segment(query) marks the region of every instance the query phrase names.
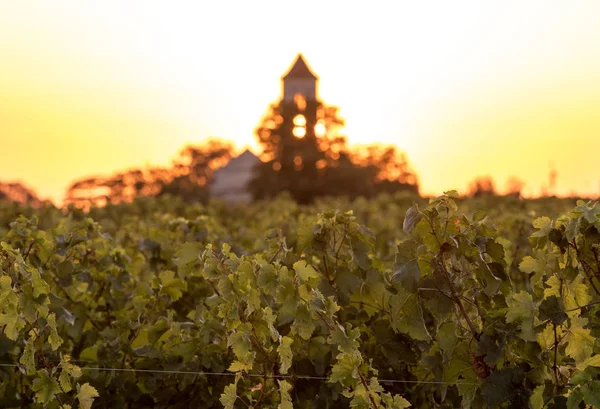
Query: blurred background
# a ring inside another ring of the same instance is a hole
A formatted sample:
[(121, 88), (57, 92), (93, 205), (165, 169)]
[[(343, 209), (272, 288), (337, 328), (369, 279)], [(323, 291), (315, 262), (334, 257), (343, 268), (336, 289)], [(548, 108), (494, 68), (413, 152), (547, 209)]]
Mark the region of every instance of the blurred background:
[[(599, 196), (600, 180), (596, 159), (600, 146), (600, 2), (590, 1), (555, 2), (529, 1), (427, 3), (382, 1), (355, 3), (336, 1), (242, 1), (164, 3), (159, 1), (129, 2), (34, 1), (0, 2), (0, 188), (4, 195), (22, 201), (51, 200), (55, 205), (118, 202), (142, 195), (183, 192), (198, 201), (213, 192), (246, 188), (248, 197), (263, 198), (287, 189), (300, 202), (326, 194), (373, 195), (383, 191), (416, 190), (427, 197), (453, 188), (464, 194), (516, 194), (524, 197), (553, 196)], [(284, 77), (300, 64), (289, 80), (290, 97), (286, 102)], [(314, 95), (310, 95), (310, 73), (314, 76)], [(230, 173), (217, 171), (229, 162)], [(230, 162), (248, 149), (249, 153), (234, 163)], [(292, 78), (306, 78), (305, 86)], [(271, 190), (260, 189), (268, 180)], [(294, 128), (305, 128), (300, 137)]]

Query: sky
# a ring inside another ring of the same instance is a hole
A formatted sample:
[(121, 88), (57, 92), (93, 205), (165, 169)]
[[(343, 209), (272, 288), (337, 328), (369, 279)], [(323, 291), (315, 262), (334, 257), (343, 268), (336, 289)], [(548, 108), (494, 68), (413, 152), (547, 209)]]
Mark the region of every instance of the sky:
[(338, 106), (347, 124), (344, 131), (351, 144), (382, 143), (398, 145), (417, 172), (423, 194), (439, 194), (448, 189), (464, 191), (473, 178), (489, 174), (501, 191), (511, 175), (524, 180), (526, 195), (538, 195), (547, 183), (551, 167), (557, 171), (555, 194), (599, 195), (600, 181), (597, 160), (600, 149), (600, 1), (456, 1), (450, 2), (306, 0), (302, 2), (266, 0), (205, 2), (20, 0), (0, 2), (0, 181), (21, 181), (59, 204), (69, 183), (81, 177), (107, 174), (132, 167), (168, 165), (183, 145), (217, 137), (233, 141), (237, 146), (257, 149), (253, 131), (269, 104), (280, 96), (280, 79), (300, 51), (319, 77), (319, 95), (326, 103)]

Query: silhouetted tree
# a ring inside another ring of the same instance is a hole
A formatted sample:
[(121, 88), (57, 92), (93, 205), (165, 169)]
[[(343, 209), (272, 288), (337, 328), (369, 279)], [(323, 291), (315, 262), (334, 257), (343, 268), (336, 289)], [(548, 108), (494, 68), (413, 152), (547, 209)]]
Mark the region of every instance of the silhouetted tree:
[(233, 150), (233, 144), (217, 139), (211, 139), (201, 145), (188, 145), (181, 150), (178, 157), (174, 163), (174, 177), (162, 186), (159, 195), (169, 194), (179, 196), (188, 201), (198, 201), (205, 202), (209, 197), (210, 193), (209, 188), (214, 176), (215, 170), (225, 165), (231, 158)]
[(0, 201), (8, 201), (31, 205), (32, 207), (41, 207), (46, 202), (39, 198), (35, 191), (18, 182), (14, 182), (8, 183), (4, 182), (0, 182)]
[(491, 177), (486, 176), (475, 178), (470, 184), (468, 190), (468, 194), (473, 197), (488, 196), (492, 196), (496, 194), (494, 183)]
[(506, 190), (506, 194), (518, 197), (521, 195), (522, 190), (525, 185), (525, 182), (524, 182), (520, 179), (514, 176), (511, 176), (507, 181)]
[(65, 204), (72, 204), (78, 207), (86, 208), (132, 201), (135, 197), (146, 196), (158, 196), (168, 194), (180, 196), (186, 200), (193, 201), (206, 201), (209, 195), (209, 185), (213, 176), (214, 170), (226, 163), (230, 159), (233, 147), (230, 143), (215, 139), (211, 139), (200, 145), (188, 145), (181, 150), (170, 168), (131, 169), (124, 172), (120, 172), (108, 177), (90, 177), (81, 179), (74, 182), (68, 187), (65, 199)]
[(288, 191), (298, 203), (310, 203), (315, 197), (329, 195), (333, 196), (344, 195), (351, 197), (363, 196), (369, 197), (382, 192), (391, 192), (403, 190), (418, 192), (417, 178), (409, 168), (406, 158), (393, 147), (382, 147), (372, 146), (353, 151), (348, 148), (346, 138), (339, 133), (345, 121), (340, 117), (338, 108), (326, 105), (319, 101), (304, 100), (300, 95), (293, 101), (281, 101), (270, 106), (256, 130), (256, 136), (263, 149), (262, 162), (257, 167), (249, 188), (256, 200), (274, 196), (283, 191)]

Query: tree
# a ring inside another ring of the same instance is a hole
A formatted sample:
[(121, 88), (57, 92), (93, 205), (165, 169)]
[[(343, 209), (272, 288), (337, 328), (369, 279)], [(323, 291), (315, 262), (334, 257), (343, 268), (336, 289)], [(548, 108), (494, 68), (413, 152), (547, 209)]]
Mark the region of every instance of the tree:
[(167, 194), (180, 196), (189, 201), (206, 201), (209, 196), (209, 186), (213, 176), (214, 170), (223, 165), (230, 159), (233, 149), (233, 144), (216, 139), (211, 139), (200, 145), (188, 145), (181, 150), (170, 168), (161, 168), (131, 169), (123, 172), (119, 172), (107, 177), (88, 177), (73, 182), (67, 189), (65, 203), (84, 208), (129, 202), (139, 196), (159, 196)]
[(0, 182), (0, 201), (8, 201), (31, 205), (31, 206), (38, 207), (42, 206), (44, 202), (38, 196), (33, 190), (18, 182), (14, 182), (10, 183)]
[(507, 181), (506, 194), (511, 195), (518, 197), (521, 195), (522, 190), (526, 183), (517, 177), (513, 176), (511, 176)]
[(316, 197), (345, 195), (351, 197), (365, 196), (370, 197), (378, 193), (405, 190), (419, 192), (416, 176), (409, 168), (406, 158), (393, 147), (370, 146), (353, 151), (348, 146), (346, 137), (340, 134), (345, 122), (339, 114), (339, 108), (327, 105), (319, 101), (308, 101), (298, 95), (294, 101), (282, 101), (270, 105), (256, 130), (256, 136), (263, 149), (262, 163), (258, 165), (253, 179), (250, 184), (250, 189), (255, 199), (261, 199), (274, 196), (283, 191), (288, 191), (298, 203), (309, 203)]
[(201, 145), (189, 145), (184, 147), (179, 153), (178, 157), (174, 162), (172, 179), (163, 185), (158, 195), (170, 194), (179, 196), (188, 201), (198, 201), (205, 202), (208, 198), (210, 193), (209, 187), (214, 177), (215, 170), (225, 165), (231, 158), (233, 150), (233, 145), (229, 142), (213, 138)]
[(475, 178), (470, 184), (468, 190), (468, 194), (473, 197), (488, 196), (492, 196), (496, 194), (494, 183), (491, 177), (486, 176)]

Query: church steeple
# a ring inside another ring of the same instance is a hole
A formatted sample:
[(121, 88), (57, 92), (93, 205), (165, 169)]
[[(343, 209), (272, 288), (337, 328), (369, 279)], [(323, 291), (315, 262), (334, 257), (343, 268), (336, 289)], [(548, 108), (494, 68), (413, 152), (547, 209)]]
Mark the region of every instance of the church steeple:
[(306, 100), (311, 100), (313, 101), (317, 99), (317, 84), (318, 78), (309, 67), (301, 53), (299, 53), (290, 69), (282, 76), (282, 84), (283, 92), (282, 99), (285, 101), (293, 101), (297, 94), (301, 94)]
[(318, 78), (311, 70), (304, 59), (303, 54), (299, 53), (296, 58), (295, 62), (288, 71), (282, 78), (284, 80), (292, 78), (299, 78), (312, 79), (317, 80)]

